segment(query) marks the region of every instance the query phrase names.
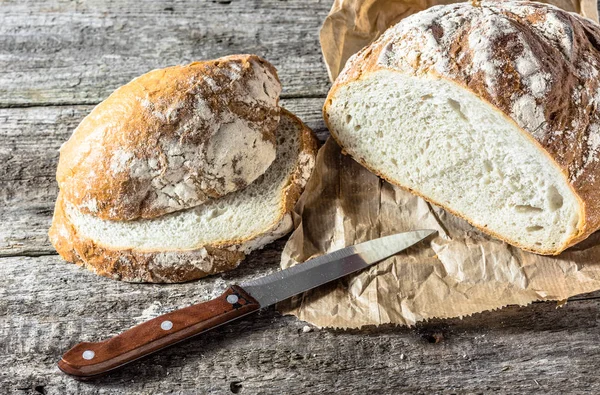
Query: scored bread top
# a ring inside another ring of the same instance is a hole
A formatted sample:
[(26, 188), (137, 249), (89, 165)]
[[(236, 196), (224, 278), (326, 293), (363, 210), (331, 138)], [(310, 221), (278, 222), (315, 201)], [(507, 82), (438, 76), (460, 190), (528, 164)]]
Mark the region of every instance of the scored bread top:
[(257, 55), (236, 55), (213, 60), (155, 70), (141, 76), (116, 90), (84, 119), (67, 142), (61, 147), (57, 179), (63, 198), (84, 213), (111, 220), (133, 220), (139, 218), (152, 218), (171, 212), (199, 205), (206, 201), (245, 187), (261, 175), (275, 159), (276, 147), (275, 134), (280, 114), (278, 103), (281, 88), (275, 68)]
[(375, 42), (350, 58), (331, 90), (324, 108), (324, 115), (327, 122), (327, 109), (338, 88), (380, 70), (391, 70), (418, 77), (445, 78), (471, 91), (500, 110), (511, 121), (524, 130), (526, 135), (557, 163), (584, 207), (578, 226), (578, 232), (568, 244), (572, 245), (585, 238), (600, 227), (600, 113), (598, 109), (600, 102), (600, 26), (576, 14), (567, 12), (553, 6), (529, 2), (484, 2), (480, 6), (464, 3), (434, 7), (409, 17), (389, 29)]

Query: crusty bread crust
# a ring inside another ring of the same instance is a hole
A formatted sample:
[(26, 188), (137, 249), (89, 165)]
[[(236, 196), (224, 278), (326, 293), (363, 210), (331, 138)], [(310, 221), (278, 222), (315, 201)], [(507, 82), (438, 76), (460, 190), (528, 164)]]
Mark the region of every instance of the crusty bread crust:
[(295, 116), (287, 111), (282, 109), (282, 115), (292, 118), (300, 130), (300, 153), (296, 167), (289, 177), (289, 182), (282, 193), (283, 205), (279, 215), (270, 227), (243, 240), (226, 240), (189, 251), (175, 251), (149, 252), (133, 250), (117, 250), (104, 247), (91, 240), (81, 236), (66, 215), (63, 195), (60, 191), (56, 204), (52, 225), (49, 232), (50, 240), (60, 255), (66, 260), (87, 268), (102, 276), (132, 282), (174, 283), (198, 279), (208, 275), (235, 269), (244, 258), (248, 251), (259, 248), (291, 231), (291, 212), (307, 181), (307, 174), (311, 174), (318, 148), (317, 141), (312, 131)]
[[(56, 203), (52, 225), (49, 234), (52, 243), (61, 257), (67, 261), (77, 264), (105, 277), (132, 282), (142, 282), (163, 283), (184, 282), (200, 278), (210, 274), (235, 268), (245, 255), (241, 252), (209, 247), (191, 251), (156, 253), (148, 253), (131, 250), (111, 250), (98, 245), (92, 240), (80, 237), (77, 231), (66, 215), (62, 193), (60, 193)], [(165, 262), (171, 264), (161, 264)]]
[[(550, 250), (542, 250), (510, 241), (461, 215), (450, 208), (399, 183), (368, 165), (363, 158), (355, 156), (351, 149), (341, 146), (364, 166), (388, 181), (412, 192), (462, 218), (485, 232), (525, 250), (541, 254), (554, 255), (583, 240), (600, 228), (600, 114), (598, 110), (600, 95), (599, 76), (600, 68), (600, 26), (589, 20), (552, 6), (529, 2), (484, 2), (480, 8), (466, 3), (435, 7), (406, 19), (388, 30), (377, 40), (350, 59), (330, 90), (323, 109), (324, 119), (334, 139), (341, 143), (329, 121), (328, 110), (339, 88), (365, 78), (380, 70), (389, 70), (419, 77), (444, 79), (472, 92), (496, 109), (556, 164), (580, 202), (581, 209), (576, 233), (562, 245)], [(489, 52), (494, 55), (484, 66), (486, 71), (495, 70), (494, 86), (488, 85), (489, 77), (475, 61), (481, 61), (469, 47), (468, 35), (477, 30), (485, 32), (499, 18), (519, 31), (504, 32), (496, 25)], [(531, 60), (544, 81), (544, 90), (540, 96), (540, 84), (534, 86), (519, 69), (517, 62), (524, 51), (522, 43), (527, 43), (533, 56)], [(455, 22), (454, 30), (445, 31), (442, 22)], [(562, 34), (554, 37), (547, 24), (553, 29), (562, 30)], [(424, 41), (427, 37), (440, 45), (428, 46)], [(534, 106), (519, 108), (519, 100)]]
[[(281, 88), (275, 68), (265, 60), (255, 55), (232, 55), (224, 58), (155, 70), (145, 74), (118, 89), (92, 111), (81, 123), (67, 142), (62, 146), (56, 177), (64, 199), (75, 205), (80, 211), (111, 220), (132, 220), (140, 218), (152, 218), (171, 212), (195, 206), (242, 188), (254, 181), (271, 163), (275, 156), (275, 132), (279, 119), (278, 99)], [(257, 139), (233, 158), (223, 157), (217, 141), (219, 135), (227, 132), (247, 135), (249, 139)]]

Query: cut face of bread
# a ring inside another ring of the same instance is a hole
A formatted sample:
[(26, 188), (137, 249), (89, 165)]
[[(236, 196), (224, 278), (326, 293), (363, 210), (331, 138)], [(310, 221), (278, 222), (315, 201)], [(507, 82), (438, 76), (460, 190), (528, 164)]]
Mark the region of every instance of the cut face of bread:
[(488, 232), (500, 236), (512, 244), (544, 253), (560, 250), (577, 234), (580, 223), (581, 203), (558, 166), (534, 140), (501, 112), (471, 92), (448, 80), (429, 77), (416, 77), (388, 70), (378, 70), (363, 78), (339, 87), (326, 105), (325, 114), (330, 130), (338, 142), (356, 159), (388, 180), (448, 209)]
[[(127, 281), (173, 282), (190, 280), (210, 274), (235, 268), (246, 254), (265, 245), (289, 232), (292, 228), (291, 211), (314, 166), (316, 151), (316, 141), (311, 131), (290, 113), (282, 110), (282, 117), (277, 131), (277, 156), (273, 163), (261, 177), (244, 189), (196, 207), (164, 215), (158, 218), (129, 221), (113, 221), (100, 219), (87, 213), (83, 213), (67, 201), (58, 202), (50, 235), (52, 242), (63, 257), (72, 256), (71, 248), (75, 250), (82, 263), (103, 275), (120, 278)], [(70, 246), (64, 242), (70, 232), (76, 241)], [(65, 210), (60, 212), (59, 205)]]
[(278, 132), (278, 156), (267, 172), (256, 181), (243, 190), (209, 202), (191, 209), (184, 210), (152, 219), (132, 221), (113, 221), (103, 220), (91, 215), (82, 213), (67, 202), (67, 215), (82, 237), (95, 240), (100, 246), (118, 249), (134, 249), (143, 251), (187, 250), (210, 244), (229, 244), (233, 242), (241, 243), (275, 225), (280, 219), (280, 214), (285, 211), (283, 193), (289, 182), (289, 178), (296, 168), (301, 136), (295, 131), (296, 125), (287, 118)]

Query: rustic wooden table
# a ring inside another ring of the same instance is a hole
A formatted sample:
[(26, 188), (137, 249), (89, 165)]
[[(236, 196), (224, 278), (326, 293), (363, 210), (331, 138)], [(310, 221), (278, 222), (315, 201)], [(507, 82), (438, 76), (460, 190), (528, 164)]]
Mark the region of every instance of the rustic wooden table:
[(0, 10), (0, 240), (0, 393), (31, 394), (196, 393), (339, 393), (458, 392), (600, 392), (597, 370), (600, 366), (600, 292), (574, 298), (561, 309), (554, 303), (536, 303), (527, 307), (511, 307), (466, 318), (432, 322), (409, 329), (388, 327), (357, 331), (321, 330), (303, 331), (304, 323), (269, 310), (172, 348), (91, 383), (78, 382), (60, 373), (55, 364), (63, 351), (80, 341), (95, 341), (114, 334), (155, 315), (215, 296), (229, 283), (277, 269), (283, 240), (251, 256), (238, 270), (192, 283), (177, 285), (128, 284), (99, 277), (60, 260), (46, 238), (57, 190), (54, 177), (59, 147), (82, 118), (114, 89), (150, 69), (234, 53), (258, 53), (275, 64), (284, 86), (282, 104), (297, 114), (324, 139), (327, 135), (320, 111), (329, 83), (319, 50), (318, 29), (331, 4), (331, 0), (293, 1), (160, 1), (128, 0), (66, 1), (0, 0)]

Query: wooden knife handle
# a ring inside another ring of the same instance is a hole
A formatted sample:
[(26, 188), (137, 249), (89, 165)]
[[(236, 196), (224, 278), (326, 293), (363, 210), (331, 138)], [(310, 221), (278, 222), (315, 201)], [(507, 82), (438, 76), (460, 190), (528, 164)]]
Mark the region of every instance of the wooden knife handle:
[(256, 301), (239, 287), (231, 286), (222, 295), (212, 300), (168, 313), (136, 326), (112, 338), (97, 343), (89, 342), (79, 343), (64, 354), (58, 365), (63, 372), (83, 379), (100, 375), (169, 346), (258, 310), (260, 306)]

